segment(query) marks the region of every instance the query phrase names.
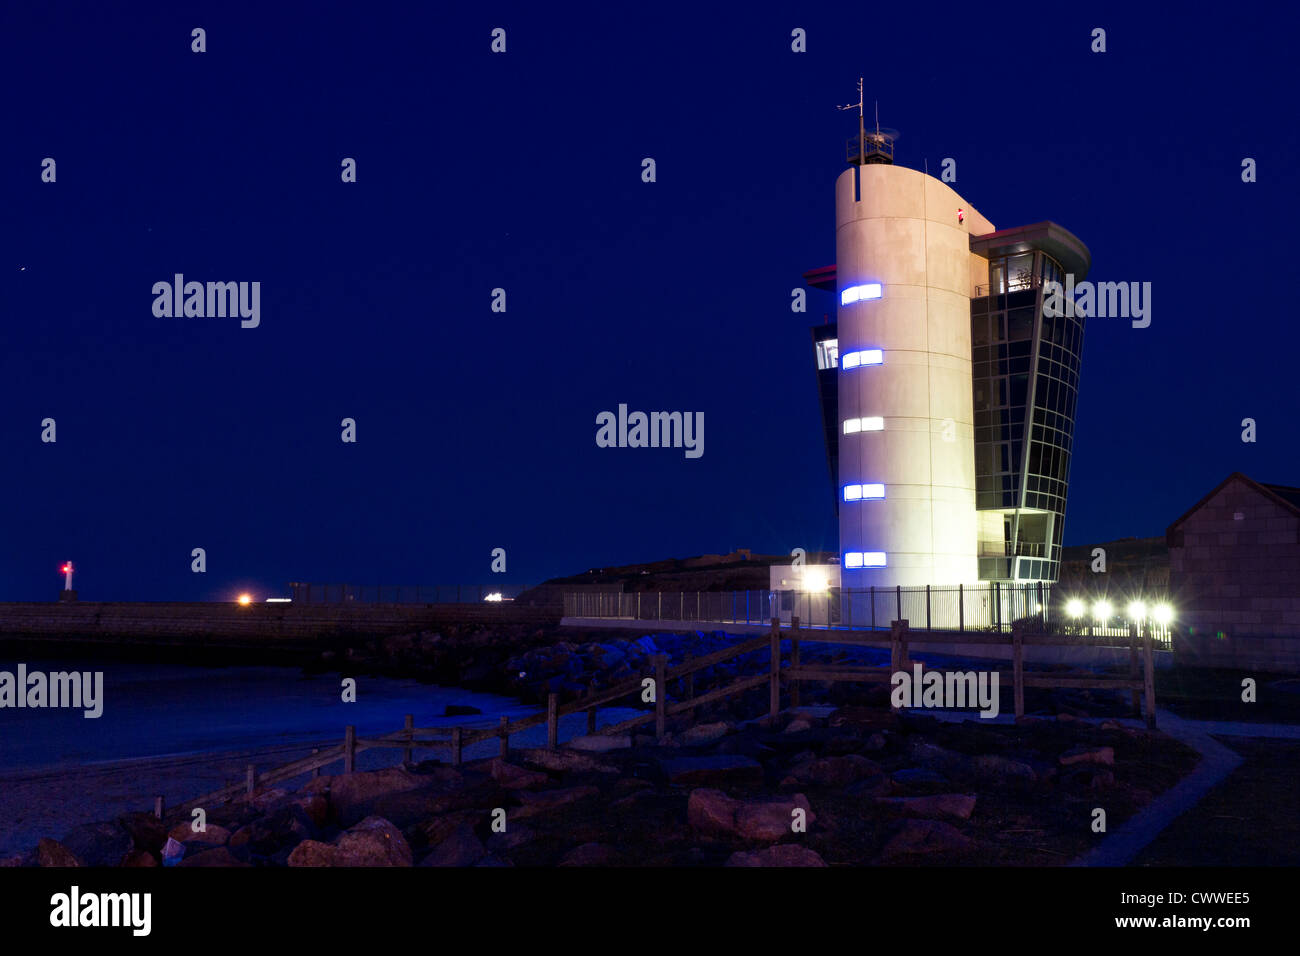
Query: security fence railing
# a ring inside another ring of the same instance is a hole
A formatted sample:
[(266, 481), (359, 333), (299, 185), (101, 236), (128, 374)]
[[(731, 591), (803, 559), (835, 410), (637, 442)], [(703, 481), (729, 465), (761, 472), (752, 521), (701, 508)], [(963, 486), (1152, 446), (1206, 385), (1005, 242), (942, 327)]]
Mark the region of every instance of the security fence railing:
[(527, 589), (521, 586), (479, 585), (416, 586), (335, 584), (326, 583), (291, 583), (289, 586), (294, 604), (411, 604), (476, 603), (485, 601), (512, 600)]
[(992, 631), (1009, 633), (1018, 621), (1022, 629), (1086, 637), (1129, 638), (1134, 623), (1140, 636), (1149, 631), (1158, 646), (1168, 646), (1170, 634), (1167, 622), (1158, 623), (1145, 613), (1149, 606), (1144, 601), (1140, 618), (1124, 608), (1108, 609), (1102, 621), (1094, 605), (1087, 605), (1058, 587), (1046, 584), (1005, 585), (995, 582), (987, 585), (835, 589), (814, 592), (785, 590), (570, 593), (564, 594), (564, 617), (573, 618), (748, 624), (768, 624), (774, 617), (786, 623), (797, 617), (801, 626), (888, 630), (894, 620), (907, 620), (912, 630)]

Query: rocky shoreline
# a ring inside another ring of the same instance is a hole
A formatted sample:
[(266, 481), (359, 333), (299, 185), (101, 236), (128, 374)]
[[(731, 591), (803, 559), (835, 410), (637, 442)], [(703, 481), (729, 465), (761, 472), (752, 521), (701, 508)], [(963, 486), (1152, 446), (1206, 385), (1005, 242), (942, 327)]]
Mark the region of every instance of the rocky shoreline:
[[(744, 717), (766, 711), (765, 689), (701, 710), (694, 723), (672, 719), (664, 742), (647, 733), (578, 738), (555, 751), (532, 749), (456, 767), (432, 760), (368, 772), (315, 778), (297, 790), (271, 789), (206, 811), (207, 832), (194, 833), (188, 816), (136, 814), (82, 827), (3, 862), (11, 866), (157, 866), (166, 846), (180, 852), (179, 866), (485, 866), (1054, 865), (1071, 861), (1102, 838), (1092, 830), (1094, 808), (1105, 808), (1110, 830), (1192, 769), (1195, 753), (1161, 733), (1079, 719), (1091, 700), (1048, 691), (1035, 700), (1041, 715), (1015, 724), (942, 721), (930, 716), (891, 713), (886, 685), (842, 685), (817, 695), (823, 702), (755, 720)], [(615, 680), (620, 666), (637, 667), (637, 653), (611, 642), (624, 656), (556, 645), (545, 657), (517, 654), (524, 681), (564, 661), (564, 680), (579, 681), (568, 661), (599, 658), (601, 679)], [(1115, 703), (1098, 694), (1098, 709)]]

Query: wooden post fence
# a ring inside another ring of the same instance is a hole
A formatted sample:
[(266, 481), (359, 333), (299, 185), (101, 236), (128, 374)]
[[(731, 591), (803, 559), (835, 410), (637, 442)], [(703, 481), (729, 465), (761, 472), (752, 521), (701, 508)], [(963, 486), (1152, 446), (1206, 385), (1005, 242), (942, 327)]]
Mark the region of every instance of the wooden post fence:
[(558, 697), (556, 693), (549, 693), (547, 707), (547, 749), (552, 751), (557, 748), (558, 740)]
[(500, 756), (503, 760), (507, 758), (509, 753), (509, 730), (508, 732), (509, 718), (505, 715), (501, 715), (499, 721), (499, 728), (498, 733), (500, 741)]
[(769, 716), (774, 717), (779, 713), (780, 679), (780, 620), (778, 616), (771, 619), (770, 650), (769, 707)]
[(462, 728), (459, 726), (454, 726), (451, 730), (451, 761), (453, 766), (459, 766), (462, 761)]
[[(1129, 668), (1129, 679), (1137, 681), (1139, 670), (1139, 636), (1136, 623), (1130, 621)], [(1130, 700), (1132, 714), (1135, 718), (1141, 714), (1140, 692), (1134, 687), (1131, 691)]]
[(353, 773), (355, 769), (356, 739), (355, 727), (352, 725), (345, 726), (345, 734), (343, 747), (344, 751), (344, 773), (347, 774)]
[[(798, 669), (800, 665), (800, 620), (798, 616), (793, 616), (791, 635), (792, 647), (790, 665), (792, 669)], [(792, 708), (800, 706), (800, 682), (796, 679), (790, 686), (790, 700)], [(828, 605), (828, 627), (829, 625), (829, 603)]]
[(659, 654), (653, 657), (654, 671), (655, 715), (655, 730), (657, 742), (663, 742), (666, 732), (666, 705), (667, 689), (666, 685), (667, 655)]
[[(407, 714), (404, 718), (404, 730), (411, 736), (413, 736), (414, 723), (412, 714)], [(403, 756), (404, 762), (408, 763), (412, 762), (413, 756), (413, 749), (409, 746), (403, 750)]]
[(1146, 723), (1149, 728), (1155, 729), (1156, 725), (1154, 673), (1153, 660), (1153, 641), (1149, 627), (1145, 633), (1144, 646), (1144, 680)]

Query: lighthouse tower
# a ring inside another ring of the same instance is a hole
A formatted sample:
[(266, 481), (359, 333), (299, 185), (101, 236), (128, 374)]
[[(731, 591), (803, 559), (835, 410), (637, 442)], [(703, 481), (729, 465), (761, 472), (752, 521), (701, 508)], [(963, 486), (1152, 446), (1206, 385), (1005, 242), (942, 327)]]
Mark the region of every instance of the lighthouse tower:
[(839, 525), (843, 588), (971, 584), (978, 580), (970, 296), (976, 283), (987, 281), (987, 260), (970, 252), (970, 236), (993, 232), (994, 227), (949, 186), (927, 174), (893, 165), (894, 133), (866, 130), (859, 82), (859, 132), (846, 148), (849, 167), (835, 180), (838, 359)]

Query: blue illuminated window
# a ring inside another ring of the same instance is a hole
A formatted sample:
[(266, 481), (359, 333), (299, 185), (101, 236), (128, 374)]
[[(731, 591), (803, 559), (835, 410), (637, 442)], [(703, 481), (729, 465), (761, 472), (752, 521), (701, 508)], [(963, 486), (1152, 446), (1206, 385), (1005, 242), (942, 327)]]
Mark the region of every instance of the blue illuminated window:
[(878, 282), (846, 287), (841, 293), (841, 304), (846, 305), (865, 300), (882, 298), (882, 285)]
[(865, 431), (875, 431), (884, 430), (883, 418), (879, 417), (862, 417), (864, 418), (845, 419), (843, 425), (844, 434), (853, 434)]
[(840, 364), (843, 369), (850, 369), (865, 365), (878, 365), (883, 364), (883, 351), (879, 349), (868, 349), (849, 352), (842, 355)]
[(879, 483), (870, 484), (851, 484), (844, 486), (844, 501), (852, 501), (878, 499), (884, 499), (884, 485)]
[(882, 552), (847, 552), (844, 556), (844, 567), (848, 569), (872, 567), (886, 567), (886, 554)]

